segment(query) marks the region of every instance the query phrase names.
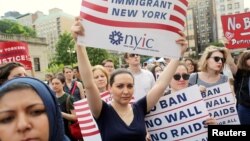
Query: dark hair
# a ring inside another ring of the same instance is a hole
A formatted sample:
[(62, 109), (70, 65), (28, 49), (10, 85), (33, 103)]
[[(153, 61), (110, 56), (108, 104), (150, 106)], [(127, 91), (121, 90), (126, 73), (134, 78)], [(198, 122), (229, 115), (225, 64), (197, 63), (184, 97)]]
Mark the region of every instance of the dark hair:
[(155, 69), (158, 67), (160, 67), (163, 72), (163, 68), (162, 70), (161, 66), (157, 65), (154, 65), (150, 70), (152, 73), (156, 81)]
[(77, 70), (78, 73), (79, 71), (79, 67), (78, 66), (74, 66), (73, 69), (73, 70)]
[(238, 64), (237, 64), (239, 69), (246, 70), (246, 71), (250, 71), (250, 67), (249, 67), (246, 62), (249, 58), (250, 60), (250, 51), (245, 51), (247, 52), (243, 52), (240, 56), (238, 60)]
[(33, 87), (31, 85), (24, 83), (16, 83), (18, 82), (14, 83), (11, 85), (0, 90), (0, 100), (2, 96), (3, 97), (6, 93), (16, 90), (15, 91), (17, 90), (30, 89), (31, 89), (35, 91)]
[[(197, 64), (194, 60), (190, 58), (187, 58), (183, 61), (187, 62), (185, 61), (190, 61), (192, 64), (194, 68), (194, 71), (192, 72), (198, 72), (198, 68)], [(187, 66), (186, 65), (186, 67), (187, 67)]]
[(53, 76), (51, 80), (56, 79), (60, 80), (60, 81), (63, 85), (65, 82), (65, 76), (61, 73), (56, 74), (54, 77)]
[(68, 69), (73, 70), (72, 67), (68, 66), (64, 66), (63, 71), (63, 73), (65, 73), (65, 69)]
[(102, 66), (103, 66), (108, 62), (114, 63), (115, 62), (111, 59), (106, 59), (102, 61)]
[(110, 86), (112, 86), (114, 82), (115, 77), (120, 74), (128, 74), (133, 78), (133, 82), (134, 82), (134, 78), (131, 72), (123, 68), (118, 68), (120, 69), (117, 69), (113, 72), (112, 73), (110, 77), (110, 81), (108, 82), (110, 82)]
[(6, 81), (8, 80), (8, 76), (9, 76), (12, 70), (18, 67), (24, 67), (21, 63), (15, 62), (8, 62), (10, 63), (1, 64), (0, 67), (0, 85), (1, 85)]

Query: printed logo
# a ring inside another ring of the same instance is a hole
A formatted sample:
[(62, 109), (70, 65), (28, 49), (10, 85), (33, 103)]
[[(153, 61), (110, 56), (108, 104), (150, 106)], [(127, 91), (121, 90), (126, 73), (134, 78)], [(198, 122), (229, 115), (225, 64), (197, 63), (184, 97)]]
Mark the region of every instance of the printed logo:
[(112, 31), (112, 32), (109, 36), (110, 42), (114, 45), (123, 45), (125, 47), (133, 48), (133, 50), (137, 49), (148, 50), (153, 50), (154, 40), (155, 39), (147, 37), (147, 34), (143, 34), (142, 36), (127, 34), (123, 34), (122, 32), (118, 31)]

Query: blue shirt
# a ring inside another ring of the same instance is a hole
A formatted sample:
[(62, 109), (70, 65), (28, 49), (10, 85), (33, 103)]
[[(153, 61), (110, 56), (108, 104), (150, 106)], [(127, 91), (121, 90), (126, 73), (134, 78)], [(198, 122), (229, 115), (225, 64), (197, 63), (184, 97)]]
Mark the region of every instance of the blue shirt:
[(146, 132), (145, 121), (144, 119), (147, 112), (146, 113), (147, 105), (146, 100), (146, 96), (145, 96), (132, 105), (134, 115), (134, 119), (133, 120), (129, 126), (121, 119), (112, 106), (104, 102), (103, 101), (103, 106), (101, 112), (100, 117), (96, 120), (101, 134), (102, 140), (103, 141), (145, 141), (146, 136)]

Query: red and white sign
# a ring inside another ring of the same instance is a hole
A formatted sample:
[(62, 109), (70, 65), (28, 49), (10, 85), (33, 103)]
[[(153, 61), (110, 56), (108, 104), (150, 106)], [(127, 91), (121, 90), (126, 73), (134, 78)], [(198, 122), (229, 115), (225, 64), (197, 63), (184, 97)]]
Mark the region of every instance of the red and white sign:
[(0, 42), (0, 64), (11, 62), (18, 62), (24, 65), (25, 69), (30, 70), (32, 69), (32, 64), (30, 60), (30, 57), (27, 43), (21, 42)]
[(244, 48), (249, 48), (250, 46), (250, 12), (249, 12), (247, 13), (246, 13), (230, 15), (221, 16), (222, 23), (223, 27), (224, 35), (229, 42), (226, 46), (226, 47), (231, 49)]
[(179, 37), (179, 31), (183, 31), (186, 17), (186, 12), (188, 4), (187, 0), (169, 0), (139, 1), (117, 0), (82, 0), (80, 15), (83, 19), (82, 23), (85, 30), (85, 36), (78, 38), (78, 42), (88, 46), (125, 52), (136, 53), (150, 56), (167, 57), (179, 57), (179, 47), (175, 42)]
[[(84, 139), (84, 141), (101, 141), (101, 138), (99, 130), (97, 125), (92, 115), (88, 104), (87, 99), (83, 99), (76, 102), (74, 102), (74, 106), (77, 117), (81, 130), (82, 135)], [(107, 91), (100, 94), (102, 100), (109, 104), (110, 104), (112, 99), (110, 95), (109, 91)]]

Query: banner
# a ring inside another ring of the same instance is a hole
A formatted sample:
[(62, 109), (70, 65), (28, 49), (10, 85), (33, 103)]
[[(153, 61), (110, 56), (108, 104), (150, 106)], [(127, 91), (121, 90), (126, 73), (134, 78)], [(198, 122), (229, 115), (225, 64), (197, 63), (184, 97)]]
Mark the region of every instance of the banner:
[(151, 56), (162, 57), (172, 57), (177, 58), (181, 55), (179, 53), (180, 47), (176, 43), (176, 39), (180, 38), (179, 31), (183, 31), (186, 17), (186, 12), (188, 4), (187, 0), (149, 0), (151, 1), (143, 0), (83, 0), (82, 2), (80, 14), (85, 31), (85, 37), (78, 37), (78, 43), (83, 44), (87, 46), (125, 52), (134, 53)]
[(250, 46), (250, 12), (246, 13), (230, 15), (227, 15), (221, 16), (221, 18), (223, 29), (224, 34), (225, 38), (230, 42), (226, 45), (226, 47), (231, 49), (244, 48), (249, 48)]
[(204, 121), (209, 118), (209, 114), (205, 106), (205, 104), (201, 96), (200, 91), (197, 85), (195, 85), (179, 91), (162, 97), (148, 115), (146, 116), (145, 121), (147, 129), (150, 134), (152, 141), (163, 141), (167, 140), (168, 141), (181, 140), (196, 141), (200, 141), (207, 140), (207, 128), (204, 127)]
[(203, 92), (201, 93), (204, 100), (206, 104), (206, 108), (208, 109), (210, 116), (215, 118), (220, 125), (231, 125), (240, 124), (239, 118), (238, 115), (236, 108), (236, 100), (234, 96), (233, 95), (232, 91), (228, 82), (225, 83), (211, 87), (206, 89), (206, 92)]
[(30, 60), (30, 57), (27, 43), (21, 42), (0, 42), (0, 64), (11, 62), (18, 62), (24, 65), (25, 69), (28, 70), (32, 70), (32, 64)]

